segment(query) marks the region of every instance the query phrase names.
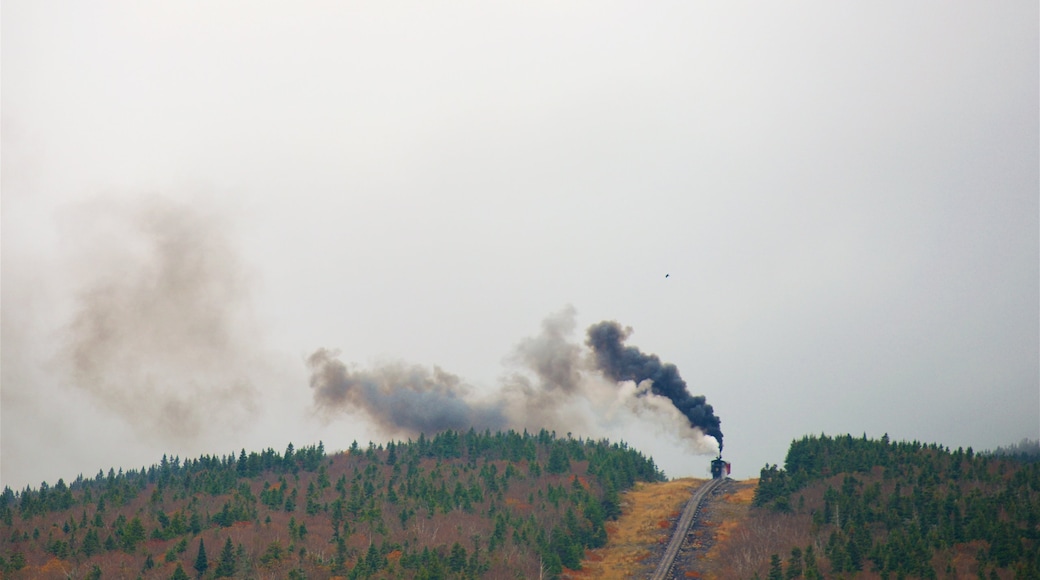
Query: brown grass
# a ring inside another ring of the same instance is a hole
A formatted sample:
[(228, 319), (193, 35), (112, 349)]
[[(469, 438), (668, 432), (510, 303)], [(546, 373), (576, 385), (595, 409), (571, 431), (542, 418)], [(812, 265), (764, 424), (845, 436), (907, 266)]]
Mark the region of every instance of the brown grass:
[(733, 576), (732, 567), (721, 565), (726, 553), (732, 551), (732, 543), (740, 541), (741, 532), (746, 523), (757, 480), (743, 480), (735, 482), (730, 491), (722, 495), (721, 501), (714, 502), (698, 523), (714, 537), (710, 550), (699, 558), (703, 569), (698, 577), (707, 580), (721, 580), (734, 577), (750, 577), (748, 576)]
[(750, 505), (754, 497), (755, 490), (757, 487), (758, 479), (751, 479), (740, 482), (741, 486), (735, 491), (724, 495), (722, 500), (732, 503), (742, 505)]
[(637, 577), (647, 568), (652, 549), (669, 538), (671, 529), (670, 519), (676, 518), (683, 505), (690, 497), (693, 490), (706, 480), (684, 478), (662, 483), (640, 484), (622, 496), (622, 514), (618, 521), (607, 524), (608, 542), (604, 548), (587, 551), (582, 570), (568, 575), (573, 578), (592, 578), (610, 580), (614, 579), (621, 580)]
[(704, 580), (722, 580), (730, 578), (750, 578), (756, 573), (763, 575), (768, 564), (770, 555), (774, 553), (785, 556), (792, 546), (806, 546), (813, 540), (809, 532), (809, 516), (805, 514), (784, 515), (750, 506), (758, 480), (737, 481), (734, 491), (723, 496), (723, 501), (714, 505), (712, 519), (716, 524), (716, 541), (705, 557), (705, 561), (710, 562), (703, 576)]
[(735, 491), (723, 495), (722, 500), (731, 505), (721, 510), (730, 517), (717, 522), (708, 521), (703, 524), (716, 527), (714, 532), (715, 544), (706, 558), (718, 557), (721, 548), (732, 536), (747, 515), (747, 507), (751, 505), (758, 479), (741, 481)]

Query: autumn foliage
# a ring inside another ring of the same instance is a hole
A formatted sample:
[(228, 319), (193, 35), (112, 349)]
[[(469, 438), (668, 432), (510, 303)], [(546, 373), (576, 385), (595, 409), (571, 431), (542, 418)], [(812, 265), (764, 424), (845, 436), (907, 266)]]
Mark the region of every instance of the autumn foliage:
[(397, 578), (556, 577), (566, 568), (579, 569), (584, 551), (606, 543), (606, 525), (620, 514), (619, 494), (641, 481), (658, 481), (662, 476), (651, 460), (623, 444), (558, 437), (553, 433), (446, 432), (428, 438), (361, 447), (355, 442), (347, 451), (326, 456), (323, 444), (296, 449), (290, 444), (283, 454), (270, 450), (184, 460), (164, 456), (159, 464), (130, 472), (100, 471), (97, 476), (16, 492), (6, 488), (0, 498), (0, 566), (4, 578), (125, 577), (168, 578), (188, 576), (270, 578)]
[(975, 453), (970, 449), (950, 450), (942, 446), (845, 436), (811, 436), (792, 442), (783, 468), (771, 464), (762, 469), (751, 507), (726, 530), (727, 538), (713, 556), (724, 568), (721, 578), (781, 577), (786, 578), (1016, 578), (1040, 578), (1040, 464), (1028, 458)]

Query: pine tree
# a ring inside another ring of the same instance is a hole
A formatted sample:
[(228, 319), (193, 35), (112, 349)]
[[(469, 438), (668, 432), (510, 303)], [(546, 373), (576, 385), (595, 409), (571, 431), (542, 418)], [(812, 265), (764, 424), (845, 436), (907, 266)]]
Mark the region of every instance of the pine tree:
[(553, 445), (550, 454), (547, 468), (547, 472), (557, 474), (564, 473), (570, 470), (570, 465), (569, 458), (566, 451), (561, 444)]
[(806, 549), (804, 553), (804, 577), (808, 580), (816, 580), (822, 577), (818, 568), (818, 567), (813, 546), (810, 544)]
[(344, 539), (341, 535), (336, 538), (336, 555), (333, 568), (334, 571), (341, 571), (345, 569), (348, 556), (347, 549)]
[(801, 578), (803, 574), (802, 551), (798, 546), (791, 549), (791, 555), (788, 561), (788, 569), (785, 577), (790, 580)]
[(465, 568), (467, 561), (467, 554), (465, 549), (460, 543), (455, 542), (451, 549), (448, 563), (449, 565), (449, 569), (453, 572), (460, 572)]
[(200, 577), (202, 576), (209, 567), (208, 561), (204, 546), (204, 541), (200, 538), (198, 554), (194, 564), (194, 568), (198, 573)]
[(179, 562), (176, 569), (170, 579), (171, 580), (189, 580), (188, 576)]
[(219, 578), (233, 576), (236, 566), (235, 549), (229, 536), (220, 554), (219, 562), (214, 574)]
[(89, 557), (100, 552), (102, 548), (98, 533), (95, 529), (89, 529), (86, 534), (80, 548), (82, 552), (85, 556)]
[(767, 578), (769, 580), (783, 580), (783, 572), (781, 560), (778, 554), (771, 555), (769, 572)]
[(121, 541), (123, 549), (129, 553), (133, 553), (136, 548), (137, 544), (141, 542), (145, 539), (146, 535), (143, 525), (139, 517), (134, 517), (129, 523), (124, 530)]

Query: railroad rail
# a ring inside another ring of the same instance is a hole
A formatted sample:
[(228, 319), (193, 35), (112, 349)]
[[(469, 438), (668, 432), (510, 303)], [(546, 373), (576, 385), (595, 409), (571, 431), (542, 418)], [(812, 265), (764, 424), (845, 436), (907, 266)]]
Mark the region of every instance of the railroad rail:
[(663, 580), (667, 578), (693, 520), (705, 496), (720, 484), (725, 478), (719, 478), (710, 480), (698, 487), (686, 504), (669, 543), (655, 572), (650, 576), (651, 580)]

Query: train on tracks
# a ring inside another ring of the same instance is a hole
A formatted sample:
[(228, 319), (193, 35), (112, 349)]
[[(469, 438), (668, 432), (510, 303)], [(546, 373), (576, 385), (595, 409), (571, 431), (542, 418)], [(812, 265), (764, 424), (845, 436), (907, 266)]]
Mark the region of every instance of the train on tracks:
[(711, 473), (713, 479), (719, 479), (729, 476), (731, 471), (731, 464), (723, 460), (721, 454), (711, 462)]

